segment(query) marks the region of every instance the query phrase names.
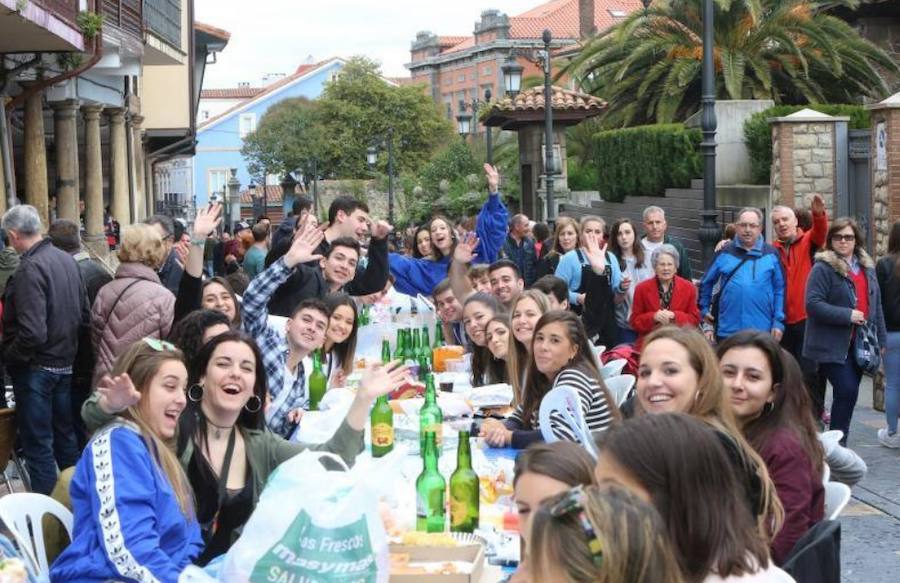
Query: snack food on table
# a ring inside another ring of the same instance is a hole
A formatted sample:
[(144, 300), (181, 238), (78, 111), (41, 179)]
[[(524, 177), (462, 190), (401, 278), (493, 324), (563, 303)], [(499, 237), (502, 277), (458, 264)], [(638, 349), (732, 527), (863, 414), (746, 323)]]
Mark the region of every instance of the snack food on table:
[(429, 533), (417, 531), (409, 531), (400, 534), (401, 544), (412, 546), (445, 547), (456, 547), (460, 543), (449, 533)]

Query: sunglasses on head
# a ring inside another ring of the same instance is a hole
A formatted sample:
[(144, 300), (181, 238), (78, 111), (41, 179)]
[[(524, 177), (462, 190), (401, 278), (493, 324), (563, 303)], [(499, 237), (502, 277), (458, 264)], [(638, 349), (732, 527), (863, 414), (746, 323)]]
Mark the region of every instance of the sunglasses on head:
[(559, 518), (573, 514), (578, 522), (587, 538), (589, 548), (596, 566), (601, 566), (603, 558), (602, 548), (593, 526), (587, 516), (585, 509), (585, 502), (586, 498), (583, 486), (579, 485), (570, 490), (551, 506), (549, 510), (552, 517)]
[(164, 351), (175, 351), (176, 347), (172, 343), (155, 338), (148, 337), (143, 339), (143, 342), (155, 351), (159, 352)]

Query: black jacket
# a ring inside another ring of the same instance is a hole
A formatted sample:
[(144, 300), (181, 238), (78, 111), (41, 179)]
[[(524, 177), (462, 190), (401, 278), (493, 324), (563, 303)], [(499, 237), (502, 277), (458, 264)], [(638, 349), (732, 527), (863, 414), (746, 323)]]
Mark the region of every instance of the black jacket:
[(881, 294), (881, 300), (886, 328), (889, 332), (900, 331), (900, 278), (896, 270), (897, 258), (893, 256), (887, 256), (878, 261), (876, 265), (876, 274)]
[(78, 266), (71, 255), (53, 246), (50, 239), (43, 239), (21, 256), (21, 264), (7, 284), (4, 299), (2, 349), (6, 365), (33, 365), (51, 367), (67, 367), (72, 365), (76, 354), (80, 327), (89, 323), (90, 308)]
[(113, 277), (98, 261), (91, 259), (88, 253), (83, 251), (73, 256), (76, 261), (86, 289), (88, 303), (91, 307), (99, 291), (103, 286), (112, 281)]
[[(294, 309), (302, 300), (313, 297), (323, 298), (329, 291), (329, 286), (325, 280), (319, 265), (304, 264), (299, 266), (284, 284), (276, 290), (268, 304), (269, 314), (289, 317)], [(354, 278), (342, 291), (354, 296), (368, 295), (383, 290), (386, 284), (389, 271), (387, 239), (372, 239), (369, 247), (368, 263), (365, 269), (358, 269)], [(324, 257), (330, 248), (330, 244), (323, 240), (316, 252)]]

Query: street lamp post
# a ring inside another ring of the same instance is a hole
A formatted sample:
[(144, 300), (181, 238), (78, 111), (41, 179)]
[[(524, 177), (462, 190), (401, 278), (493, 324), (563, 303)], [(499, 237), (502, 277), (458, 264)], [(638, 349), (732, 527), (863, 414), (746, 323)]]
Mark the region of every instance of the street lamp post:
[(702, 139), (700, 146), (704, 161), (703, 210), (701, 211), (702, 223), (699, 230), (699, 238), (701, 243), (704, 268), (709, 265), (714, 254), (714, 248), (721, 235), (720, 229), (717, 223), (715, 170), (716, 164), (716, 143), (715, 138), (717, 122), (715, 112), (715, 73), (713, 53), (714, 49), (714, 0), (703, 0), (702, 6), (703, 14), (703, 26), (702, 31), (703, 41), (701, 95), (701, 119)]
[[(486, 161), (489, 165), (493, 165), (492, 144), (492, 128), (488, 126), (485, 126), (486, 134)], [(492, 95), (492, 92), (490, 88), (486, 88), (484, 93), (485, 103), (490, 104)]]
[(552, 36), (549, 29), (544, 29), (542, 37), (544, 44), (543, 64), (544, 74), (544, 97), (545, 119), (545, 155), (546, 199), (547, 209), (545, 217), (551, 223), (555, 218), (555, 207), (553, 190), (554, 186), (555, 162), (553, 154), (553, 132), (551, 74), (550, 47)]
[[(381, 145), (386, 147), (388, 155), (388, 220), (392, 225), (394, 222), (394, 185), (393, 132), (393, 128), (388, 128), (385, 137), (381, 141)], [(370, 168), (374, 169), (377, 159), (379, 145), (374, 144), (367, 148), (366, 159)]]
[(467, 104), (461, 100), (459, 104), (459, 113), (456, 117), (458, 125), (458, 132), (464, 142), (466, 140), (466, 136), (471, 132), (471, 122), (472, 116), (473, 115), (466, 113)]
[(516, 60), (514, 54), (511, 52), (504, 63), (501, 67), (501, 71), (503, 75), (505, 90), (508, 97), (513, 98), (520, 92), (523, 68)]

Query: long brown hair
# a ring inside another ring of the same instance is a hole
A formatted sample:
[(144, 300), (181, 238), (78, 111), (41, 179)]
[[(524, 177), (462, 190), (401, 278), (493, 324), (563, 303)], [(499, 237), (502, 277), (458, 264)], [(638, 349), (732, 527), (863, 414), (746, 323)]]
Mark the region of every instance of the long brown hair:
[(353, 316), (353, 322), (350, 335), (343, 342), (332, 345), (331, 352), (340, 360), (342, 372), (348, 376), (352, 373), (354, 363), (358, 332), (358, 317), (357, 308), (355, 303), (350, 296), (344, 293), (327, 294), (323, 300), (332, 315), (338, 307), (347, 306), (352, 310)]
[(645, 254), (643, 246), (638, 236), (638, 232), (633, 222), (625, 217), (614, 222), (611, 228), (609, 244), (609, 250), (618, 260), (620, 268), (624, 270), (626, 267), (626, 261), (620, 245), (618, 241), (618, 233), (622, 226), (626, 224), (631, 226), (634, 236), (634, 242), (632, 248), (632, 253), (635, 259), (635, 267), (640, 268), (644, 266), (645, 260)]
[(554, 508), (566, 503), (572, 492), (564, 492), (543, 502), (532, 518), (529, 539), (529, 570), (535, 580), (548, 581), (555, 568), (565, 572), (569, 581), (581, 583), (681, 583), (683, 579), (661, 517), (654, 507), (621, 486), (609, 483), (584, 487), (580, 508), (589, 522), (600, 548), (601, 561), (595, 561), (585, 530), (577, 514), (580, 509), (560, 515), (554, 515)]
[(174, 451), (174, 440), (164, 440), (152, 430), (140, 408), (140, 404), (144, 401), (151, 382), (165, 362), (174, 361), (184, 364), (182, 352), (167, 342), (160, 342), (158, 351), (148, 342), (142, 340), (134, 343), (116, 361), (110, 374), (113, 378), (123, 374), (128, 374), (134, 386), (141, 394), (141, 401), (136, 405), (130, 407), (122, 413), (122, 417), (134, 422), (140, 429), (142, 437), (147, 447), (171, 485), (182, 512), (190, 520), (195, 520), (193, 492), (183, 469)]
[(520, 477), (527, 473), (532, 473), (548, 477), (573, 487), (579, 485), (586, 485), (595, 483), (594, 467), (596, 462), (582, 445), (567, 441), (561, 441), (552, 443), (537, 443), (524, 450), (516, 457), (514, 469), (514, 486)]
[(640, 416), (610, 429), (598, 437), (599, 458), (601, 466), (607, 459), (623, 469), (647, 491), (664, 521), (683, 575), (691, 583), (699, 583), (713, 572), (723, 578), (753, 573), (769, 564), (768, 542), (759, 535), (756, 522), (744, 500), (739, 477), (719, 435), (711, 426), (691, 416), (679, 413)]
[(553, 254), (560, 256), (564, 254), (566, 251), (562, 249), (559, 241), (561, 232), (567, 227), (571, 227), (574, 229), (576, 236), (576, 249), (578, 245), (579, 227), (577, 220), (573, 218), (564, 216), (561, 216), (556, 219), (556, 223), (552, 237), (552, 247), (548, 255)]
[(545, 326), (555, 323), (562, 323), (568, 339), (577, 349), (577, 353), (564, 368), (578, 370), (596, 381), (608, 406), (611, 415), (614, 420), (620, 419), (619, 411), (612, 400), (599, 372), (590, 342), (581, 319), (572, 312), (559, 310), (545, 313), (535, 326), (532, 342), (532, 349), (529, 354), (527, 375), (525, 382), (525, 389), (522, 399), (522, 419), (527, 428), (531, 428), (532, 420), (543, 398), (549, 391), (553, 385), (555, 378), (549, 378), (538, 370), (533, 354), (534, 339)]
[[(472, 346), (471, 367), (472, 365), (472, 387), (482, 386), (491, 382), (496, 382), (488, 377), (491, 370), (490, 366), (493, 360), (493, 356), (490, 351), (486, 346), (478, 346), (473, 341)], [(489, 294), (481, 292), (476, 292), (468, 297), (463, 305), (463, 312), (470, 303), (478, 303), (492, 311), (494, 316), (501, 314), (505, 314), (505, 310), (496, 298)]]
[(743, 425), (743, 433), (755, 450), (760, 453), (772, 435), (779, 431), (788, 431), (794, 434), (812, 464), (815, 475), (821, 475), (823, 470), (824, 450), (818, 438), (811, 400), (804, 384), (802, 372), (794, 357), (785, 351), (769, 333), (748, 330), (737, 333), (724, 340), (717, 348), (717, 355), (720, 360), (729, 350), (743, 348), (755, 348), (763, 353), (771, 369), (774, 397), (771, 408), (763, 410), (760, 416)]
[[(760, 534), (769, 540), (781, 527), (784, 516), (784, 510), (778, 498), (764, 462), (753, 447), (748, 443), (736, 422), (730, 402), (730, 395), (726, 388), (718, 366), (718, 359), (708, 342), (696, 328), (671, 326), (664, 326), (653, 331), (644, 339), (643, 350), (656, 340), (669, 339), (681, 345), (688, 353), (690, 366), (698, 376), (696, 397), (684, 413), (702, 420), (718, 431), (732, 446), (735, 465), (744, 470), (747, 478), (742, 481), (752, 507), (756, 507)], [(639, 413), (644, 412), (638, 401), (636, 409)]]
[(900, 219), (892, 225), (888, 241), (888, 254), (894, 258), (895, 266), (894, 270), (896, 275), (900, 275)]
[(241, 305), (231, 284), (228, 280), (220, 276), (216, 276), (204, 281), (201, 285), (201, 290), (200, 294), (202, 303), (203, 294), (208, 286), (214, 283), (221, 285), (230, 295), (235, 307), (235, 316), (232, 325), (236, 328), (240, 328), (242, 323), (241, 318)]
[(527, 365), (531, 347), (523, 344), (516, 339), (512, 330), (512, 318), (518, 303), (523, 299), (528, 298), (534, 301), (542, 315), (550, 312), (550, 306), (546, 295), (540, 291), (531, 289), (520, 293), (512, 300), (509, 318), (510, 325), (509, 346), (506, 362), (507, 376), (514, 392), (514, 398), (516, 405), (521, 398), (523, 387), (522, 378), (524, 370)]

